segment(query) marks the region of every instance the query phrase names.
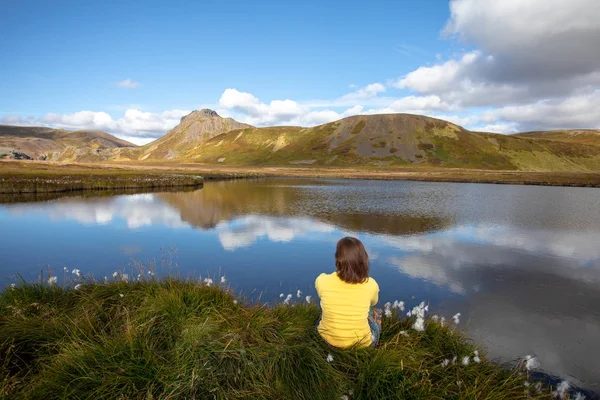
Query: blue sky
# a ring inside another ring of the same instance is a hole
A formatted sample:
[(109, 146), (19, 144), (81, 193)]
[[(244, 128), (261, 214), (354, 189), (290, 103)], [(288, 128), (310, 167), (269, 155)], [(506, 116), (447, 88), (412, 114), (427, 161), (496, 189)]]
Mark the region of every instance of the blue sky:
[[(600, 128), (600, 117), (594, 116), (593, 109), (599, 105), (600, 59), (595, 48), (600, 37), (596, 22), (600, 17), (600, 3), (594, 0), (574, 0), (569, 7), (558, 1), (532, 0), (523, 5), (517, 0), (507, 0), (500, 5), (490, 0), (368, 1), (236, 1), (168, 2), (24, 1), (4, 0), (0, 18), (0, 123), (53, 126), (72, 129), (97, 128), (143, 143), (162, 135), (190, 110), (206, 107), (216, 109), (220, 114), (258, 125), (291, 124), (309, 126), (360, 113), (412, 112), (445, 118), (467, 127), (507, 133), (530, 128)], [(556, 54), (566, 54), (569, 62), (557, 60)], [(529, 15), (536, 23), (526, 22)]]

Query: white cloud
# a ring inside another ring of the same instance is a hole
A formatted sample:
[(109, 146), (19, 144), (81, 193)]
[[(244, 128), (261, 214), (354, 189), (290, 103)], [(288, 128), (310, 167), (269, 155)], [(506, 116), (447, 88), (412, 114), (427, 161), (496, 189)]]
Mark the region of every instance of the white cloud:
[(248, 247), (261, 237), (267, 237), (270, 241), (277, 242), (288, 242), (298, 237), (302, 237), (316, 233), (328, 233), (333, 232), (336, 228), (332, 225), (327, 224), (305, 218), (284, 218), (261, 216), (247, 216), (230, 222), (224, 222), (217, 225), (217, 229), (220, 242), (225, 250), (234, 250), (240, 248)]
[[(455, 37), (474, 48), (452, 59), (432, 65), (424, 65), (402, 76), (390, 84), (397, 88), (410, 90), (420, 95), (438, 96), (442, 104), (451, 104), (458, 109), (471, 111), (471, 117), (478, 116), (480, 121), (470, 121), (468, 128), (485, 129), (506, 133), (531, 129), (545, 129), (583, 127), (593, 128), (600, 127), (600, 119), (591, 110), (598, 108), (598, 90), (600, 86), (600, 53), (597, 48), (600, 37), (600, 2), (593, 0), (572, 0), (567, 5), (561, 0), (530, 0), (526, 2), (518, 0), (451, 0), (450, 5), (451, 16), (443, 33)], [(502, 107), (482, 114), (474, 107)]]
[(384, 85), (380, 83), (372, 83), (356, 91), (343, 96), (341, 100), (352, 100), (369, 99), (377, 96), (378, 94), (387, 91)]
[[(303, 104), (290, 100), (273, 100), (268, 104), (261, 101), (251, 93), (243, 92), (230, 88), (224, 91), (219, 101), (219, 105), (234, 118), (256, 126), (281, 125), (289, 125), (312, 126), (334, 121), (353, 115), (364, 114), (406, 113), (423, 114), (431, 115), (434, 111), (448, 111), (454, 109), (452, 105), (444, 101), (437, 95), (419, 96), (414, 95), (398, 98), (376, 98), (377, 94), (385, 91), (385, 87), (379, 83), (374, 83), (349, 94), (328, 102), (314, 102)], [(386, 104), (382, 107), (365, 109), (364, 104)], [(342, 111), (335, 111), (330, 108), (339, 108), (349, 107)]]
[(181, 218), (179, 211), (161, 201), (152, 194), (136, 194), (134, 195), (120, 196), (109, 198), (100, 198), (83, 201), (81, 199), (67, 198), (59, 199), (51, 203), (31, 203), (10, 205), (9, 211), (16, 214), (31, 213), (38, 213), (55, 220), (74, 220), (82, 224), (95, 225), (104, 225), (120, 219), (124, 221), (129, 229), (133, 229), (153, 225), (164, 225), (174, 228), (179, 228), (188, 226)]
[(531, 104), (508, 106), (486, 112), (483, 115), (489, 119), (500, 119), (517, 123), (521, 129), (526, 130), (561, 128), (600, 128), (600, 113), (597, 111), (600, 106), (600, 89), (592, 92), (573, 96), (564, 99), (556, 100), (542, 100)]
[(168, 110), (161, 113), (154, 113), (146, 112), (136, 109), (127, 109), (121, 118), (115, 119), (106, 112), (88, 111), (81, 111), (70, 114), (61, 114), (49, 113), (41, 117), (29, 117), (23, 118), (16, 116), (8, 116), (0, 119), (0, 123), (25, 126), (45, 126), (64, 129), (92, 129), (105, 131), (123, 138), (139, 138), (140, 142), (147, 141), (161, 136), (180, 122), (180, 118), (190, 113), (188, 110)]
[(471, 126), (471, 130), (481, 132), (508, 134), (517, 133), (518, 131), (515, 123), (497, 123), (493, 124)]
[(529, 80), (561, 79), (597, 71), (600, 65), (600, 54), (597, 50), (600, 33), (600, 3), (596, 0), (570, 0), (567, 4), (562, 0), (505, 0), (501, 1), (489, 0), (452, 0), (450, 4), (451, 17), (445, 29), (446, 33), (457, 36), (468, 44), (473, 44), (485, 52), (494, 55), (502, 69), (491, 71), (490, 77), (500, 80), (517, 81), (525, 76)]
[(156, 138), (150, 137), (139, 137), (123, 135), (118, 135), (118, 137), (129, 142), (139, 146), (142, 146), (147, 144), (155, 140), (156, 140)]
[(131, 89), (140, 87), (141, 85), (140, 83), (132, 80), (128, 78), (129, 79), (122, 80), (124, 81), (117, 82), (117, 86), (121, 88), (127, 88)]
[[(282, 125), (289, 125), (312, 126), (334, 121), (344, 117), (360, 113), (364, 108), (360, 105), (354, 105), (345, 111), (339, 112), (329, 109), (324, 109), (318, 106), (301, 104), (292, 100), (273, 100), (268, 104), (263, 102), (251, 93), (243, 92), (233, 88), (229, 88), (224, 91), (219, 100), (219, 105), (224, 108), (226, 112), (234, 118), (246, 123), (257, 126)], [(372, 93), (381, 89), (376, 86), (368, 85), (371, 87), (368, 90)]]

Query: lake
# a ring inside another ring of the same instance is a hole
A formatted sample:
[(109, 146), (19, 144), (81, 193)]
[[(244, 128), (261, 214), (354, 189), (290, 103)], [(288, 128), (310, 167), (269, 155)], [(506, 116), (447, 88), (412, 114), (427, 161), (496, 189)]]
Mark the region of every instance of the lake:
[(400, 299), (411, 305), (429, 301), (431, 313), (450, 319), (457, 312), (462, 313), (461, 324), (475, 341), (484, 343), (492, 358), (505, 362), (529, 354), (536, 355), (545, 371), (600, 393), (600, 193), (599, 189), (394, 181), (291, 179), (274, 179), (209, 182), (199, 191), (133, 194), (24, 197), (0, 197), (0, 287), (4, 288), (20, 276), (34, 281), (42, 268), (52, 268), (62, 280), (64, 266), (101, 279), (119, 269), (135, 276), (139, 265), (151, 266), (157, 274), (173, 273), (196, 278), (225, 276), (232, 287), (255, 301), (279, 301), (279, 293), (315, 295), (314, 280), (319, 273), (334, 271), (335, 242), (348, 234), (362, 239), (371, 259), (371, 275), (380, 283), (380, 304)]

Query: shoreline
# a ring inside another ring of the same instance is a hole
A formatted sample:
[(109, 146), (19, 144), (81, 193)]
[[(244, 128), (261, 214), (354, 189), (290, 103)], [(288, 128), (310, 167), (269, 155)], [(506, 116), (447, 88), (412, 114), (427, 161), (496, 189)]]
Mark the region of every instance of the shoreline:
[(600, 173), (562, 172), (540, 172), (421, 168), (348, 168), (248, 166), (230, 166), (195, 164), (151, 164), (107, 163), (91, 164), (63, 163), (41, 161), (0, 161), (0, 193), (8, 194), (43, 193), (95, 190), (136, 189), (150, 189), (180, 187), (199, 187), (206, 181), (271, 177), (339, 179), (405, 180), (431, 182), (476, 183), (600, 188)]
[(62, 284), (53, 276), (45, 276), (37, 283), (21, 282), (0, 292), (0, 355), (5, 360), (3, 369), (4, 395), (26, 398), (84, 397), (92, 392), (103, 398), (116, 391), (128, 398), (161, 398), (168, 393), (170, 398), (188, 398), (208, 396), (219, 398), (357, 398), (518, 398), (551, 399), (551, 387), (531, 380), (526, 358), (509, 367), (492, 362), (456, 325), (425, 316), (424, 330), (415, 328), (415, 317), (406, 317), (403, 308), (385, 305), (392, 311), (383, 318), (383, 331), (377, 348), (336, 349), (323, 342), (313, 329), (320, 312), (315, 300), (302, 298), (279, 302), (269, 306), (250, 303), (233, 295), (231, 289), (207, 279), (203, 281), (169, 277), (157, 279), (148, 271), (141, 271), (142, 280), (120, 272), (102, 283), (74, 272), (65, 272)]

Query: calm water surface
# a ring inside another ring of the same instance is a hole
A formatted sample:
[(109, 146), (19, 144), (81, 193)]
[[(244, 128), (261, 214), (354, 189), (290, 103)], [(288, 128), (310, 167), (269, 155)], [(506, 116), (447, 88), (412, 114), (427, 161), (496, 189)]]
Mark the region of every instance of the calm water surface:
[(27, 198), (0, 198), (0, 218), (0, 287), (6, 287), (19, 274), (34, 281), (43, 266), (62, 272), (63, 266), (102, 278), (117, 269), (130, 271), (136, 262), (155, 263), (157, 272), (164, 273), (163, 260), (185, 276), (225, 275), (234, 288), (254, 298), (261, 292), (264, 300), (278, 300), (280, 292), (315, 295), (313, 281), (320, 272), (334, 270), (333, 255), (336, 241), (344, 235), (355, 235), (365, 243), (372, 262), (372, 274), (381, 286), (380, 303), (396, 300), (417, 304), (423, 300), (430, 302), (432, 313), (445, 316), (448, 321), (455, 312), (462, 312), (462, 321), (475, 341), (484, 342), (492, 357), (505, 362), (527, 354), (536, 354), (545, 370), (600, 393), (600, 189), (470, 184), (294, 179), (269, 179), (265, 180), (207, 183), (201, 191), (62, 198), (38, 201)]

